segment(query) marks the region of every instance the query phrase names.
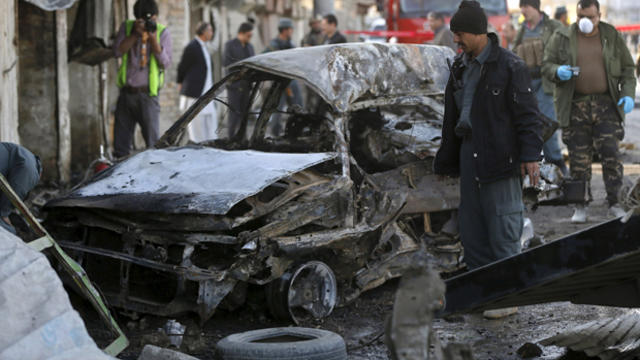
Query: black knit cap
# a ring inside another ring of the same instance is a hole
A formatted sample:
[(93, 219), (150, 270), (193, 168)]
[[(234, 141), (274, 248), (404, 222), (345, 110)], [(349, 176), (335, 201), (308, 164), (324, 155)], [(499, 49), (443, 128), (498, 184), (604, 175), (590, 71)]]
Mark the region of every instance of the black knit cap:
[(450, 23), (450, 30), (453, 32), (464, 32), (474, 34), (487, 34), (487, 17), (479, 3), (473, 0), (466, 0), (461, 2), (457, 12), (452, 16)]
[(519, 7), (522, 7), (526, 5), (529, 5), (539, 11), (540, 11), (540, 0), (520, 0)]
[(146, 18), (148, 13), (151, 16), (158, 14), (158, 7), (157, 3), (153, 0), (138, 0), (134, 5), (133, 9), (134, 15), (137, 19)]

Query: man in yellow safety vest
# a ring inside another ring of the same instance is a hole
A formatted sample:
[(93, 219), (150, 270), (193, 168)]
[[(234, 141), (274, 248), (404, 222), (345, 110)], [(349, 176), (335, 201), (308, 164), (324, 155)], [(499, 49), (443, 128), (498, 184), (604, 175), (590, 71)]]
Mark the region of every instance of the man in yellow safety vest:
[(115, 113), (114, 144), (114, 157), (122, 157), (127, 155), (131, 152), (133, 145), (133, 137), (136, 123), (141, 126), (142, 134), (147, 147), (153, 146), (159, 137), (159, 115), (160, 107), (158, 99), (159, 90), (162, 86), (164, 81), (164, 70), (170, 66), (172, 47), (171, 38), (168, 30), (164, 25), (157, 23), (158, 7), (155, 0), (138, 0), (134, 5), (134, 14), (137, 20), (127, 20), (122, 23), (113, 46), (116, 58), (121, 58), (121, 64), (118, 71), (117, 84), (120, 90)]

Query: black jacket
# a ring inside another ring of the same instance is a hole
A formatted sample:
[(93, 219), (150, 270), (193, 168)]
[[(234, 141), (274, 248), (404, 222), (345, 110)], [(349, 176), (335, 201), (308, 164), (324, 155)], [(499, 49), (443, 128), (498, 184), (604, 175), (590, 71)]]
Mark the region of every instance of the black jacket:
[(196, 98), (201, 96), (205, 83), (207, 71), (206, 61), (201, 46), (197, 40), (193, 39), (185, 48), (178, 66), (177, 79), (177, 83), (182, 84), (181, 94), (189, 97)]
[(238, 38), (233, 38), (235, 39), (230, 40), (225, 44), (223, 58), (223, 66), (227, 67), (232, 64), (250, 57), (254, 56), (255, 54), (253, 47), (249, 42), (244, 47)]
[[(478, 181), (486, 183), (510, 177), (519, 174), (520, 162), (540, 161), (543, 142), (541, 134), (542, 124), (535, 95), (532, 91), (529, 72), (524, 62), (513, 53), (500, 47), (496, 35), (490, 32), (489, 38), (493, 45), (489, 56), (482, 67), (481, 74), (475, 93), (470, 113), (472, 128), (472, 139)], [(441, 146), (436, 155), (434, 163), (434, 170), (437, 174), (455, 176), (459, 174), (459, 157), (462, 140), (454, 133), (459, 114), (453, 95), (458, 83), (457, 78), (461, 78), (462, 53), (455, 58), (445, 93), (445, 110)]]
[(332, 37), (328, 38), (325, 40), (325, 44), (332, 44), (347, 43), (347, 40), (345, 36), (338, 31), (336, 31), (333, 35)]
[[(238, 38), (235, 38), (230, 40), (225, 44), (223, 56), (223, 66), (228, 67), (234, 63), (245, 59), (254, 56), (255, 54), (253, 46), (248, 42), (244, 47)], [(247, 80), (238, 80), (227, 85), (227, 88), (231, 88), (231, 89), (248, 91), (250, 84)]]
[(272, 39), (269, 44), (262, 53), (266, 53), (275, 51), (284, 50), (295, 48), (295, 47), (290, 40), (283, 40), (278, 37), (277, 37), (273, 39)]

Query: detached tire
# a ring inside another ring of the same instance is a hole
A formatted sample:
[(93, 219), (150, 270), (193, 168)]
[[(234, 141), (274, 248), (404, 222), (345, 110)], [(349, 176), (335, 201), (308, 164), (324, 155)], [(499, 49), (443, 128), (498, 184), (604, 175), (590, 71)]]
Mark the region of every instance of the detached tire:
[(317, 329), (297, 327), (283, 327), (281, 328), (270, 328), (229, 335), (217, 343), (217, 351), (223, 360), (246, 360), (261, 359), (274, 360), (278, 359), (289, 360), (307, 359), (312, 360), (347, 360), (346, 347), (344, 341), (340, 335), (329, 331)]

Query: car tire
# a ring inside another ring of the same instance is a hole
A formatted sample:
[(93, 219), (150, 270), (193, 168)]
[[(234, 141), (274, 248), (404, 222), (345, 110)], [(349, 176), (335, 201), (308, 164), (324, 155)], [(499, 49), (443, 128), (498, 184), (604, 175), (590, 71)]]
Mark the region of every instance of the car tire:
[(299, 359), (318, 360), (343, 360), (347, 359), (346, 345), (341, 336), (332, 332), (319, 329), (296, 327), (283, 327), (279, 328), (268, 328), (229, 335), (217, 343), (217, 352), (223, 360), (246, 360), (259, 359), (274, 360), (278, 359), (295, 360)]

